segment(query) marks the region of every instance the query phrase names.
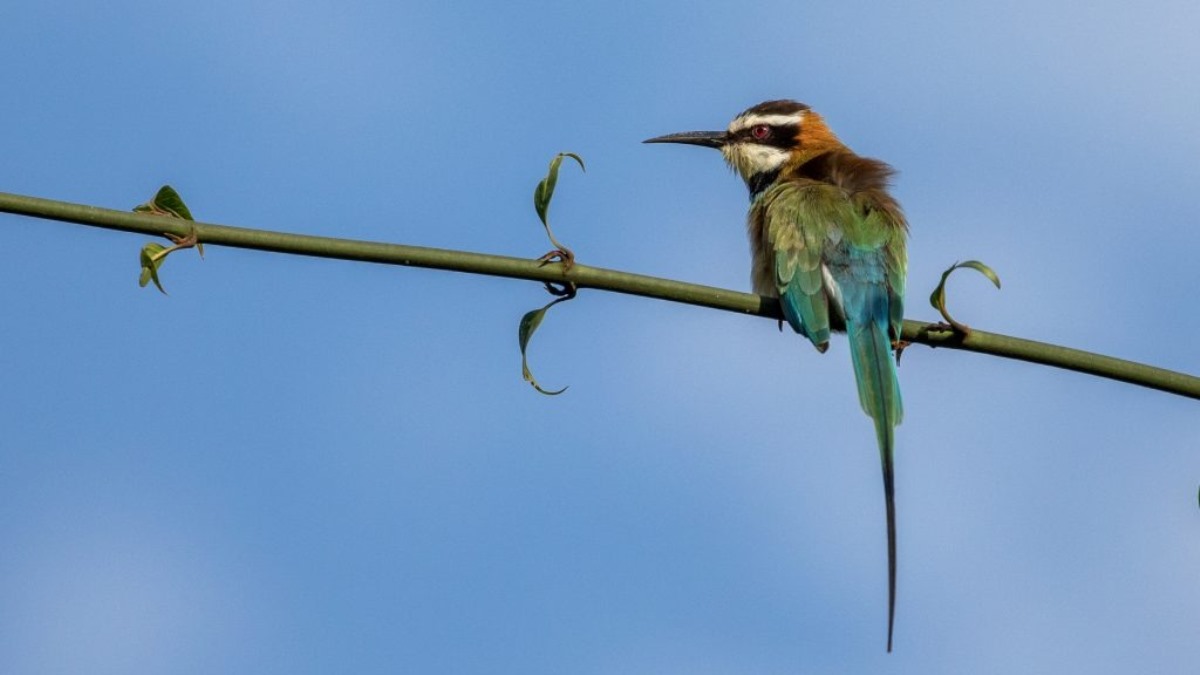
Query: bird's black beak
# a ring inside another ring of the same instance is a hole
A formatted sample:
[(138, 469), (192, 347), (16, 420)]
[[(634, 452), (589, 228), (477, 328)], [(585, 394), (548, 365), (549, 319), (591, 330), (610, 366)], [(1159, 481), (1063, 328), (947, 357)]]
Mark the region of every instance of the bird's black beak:
[(728, 136), (725, 131), (692, 131), (665, 135), (645, 140), (644, 143), (669, 143), (688, 144), (719, 149), (726, 144)]

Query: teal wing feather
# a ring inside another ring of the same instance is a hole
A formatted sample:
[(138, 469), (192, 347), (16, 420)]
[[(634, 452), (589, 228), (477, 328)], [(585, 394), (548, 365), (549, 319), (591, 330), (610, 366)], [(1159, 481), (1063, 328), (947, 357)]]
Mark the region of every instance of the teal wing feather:
[(874, 423), (884, 479), (889, 567), (888, 651), (891, 650), (896, 578), (896, 541), (894, 491), (894, 427), (902, 421), (903, 408), (896, 369), (893, 342), (899, 339), (902, 322), (905, 267), (904, 226), (888, 209), (876, 209), (828, 183), (795, 181), (775, 186), (763, 195), (756, 207), (765, 209), (766, 234), (775, 258), (776, 283), (783, 311), (790, 325), (822, 351), (826, 349), (831, 328), (846, 328), (861, 406)]
[(774, 255), (775, 286), (785, 318), (795, 331), (807, 337), (819, 351), (824, 352), (827, 348), (835, 317), (831, 317), (831, 297), (825, 278), (823, 254), (826, 249), (840, 240), (841, 231), (837, 224), (840, 207), (833, 187), (815, 183), (784, 182), (768, 190), (754, 206), (765, 213), (765, 233), (769, 251)]

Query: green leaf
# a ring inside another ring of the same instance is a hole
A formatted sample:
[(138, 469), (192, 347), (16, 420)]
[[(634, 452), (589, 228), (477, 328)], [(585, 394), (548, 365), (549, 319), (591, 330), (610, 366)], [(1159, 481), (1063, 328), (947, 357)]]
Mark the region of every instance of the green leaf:
[[(182, 237), (168, 233), (164, 235), (173, 241), (174, 245), (168, 248), (157, 244), (147, 244), (141, 251), (142, 270), (139, 280), (140, 286), (144, 287), (151, 281), (165, 294), (157, 273), (158, 268), (170, 253), (181, 248), (195, 247), (202, 259), (204, 255), (203, 243), (198, 241), (195, 225), (193, 225), (189, 235)], [(180, 219), (195, 222), (192, 214), (178, 193), (170, 185), (163, 185), (152, 200), (133, 208), (133, 212), (149, 213), (155, 215)]]
[(160, 208), (179, 218), (191, 221), (195, 220), (194, 219), (188, 208), (178, 193), (170, 185), (164, 185), (155, 196), (154, 203)]
[(951, 317), (946, 308), (946, 296), (945, 285), (950, 275), (959, 268), (968, 268), (976, 270), (993, 282), (997, 289), (1001, 289), (1001, 283), (997, 274), (988, 266), (982, 262), (975, 260), (970, 260), (965, 262), (957, 262), (942, 273), (940, 281), (930, 297), (930, 302), (933, 307), (938, 310), (946, 322), (962, 333), (969, 333), (969, 327), (956, 321)]
[(562, 252), (565, 264), (569, 265), (574, 259), (573, 253), (556, 239), (548, 222), (548, 209), (556, 187), (560, 166), (565, 156), (575, 160), (580, 166), (582, 170), (586, 171), (583, 160), (579, 155), (572, 153), (559, 153), (551, 160), (546, 177), (539, 182), (535, 189), (534, 196), (534, 206), (551, 242), (558, 250)]
[(141, 267), (141, 271), (139, 279), (139, 286), (144, 287), (152, 280), (159, 291), (166, 294), (158, 275), (158, 269), (166, 258), (163, 252), (168, 248), (158, 243), (148, 243), (142, 248), (139, 256)]
[(580, 165), (582, 170), (587, 171), (580, 156), (574, 153), (558, 153), (550, 163), (548, 173), (544, 179), (540, 181), (535, 189), (534, 198), (535, 209), (544, 226), (549, 228), (547, 212), (555, 190), (561, 163), (565, 157), (571, 157)]
[(557, 395), (566, 391), (568, 387), (557, 390), (544, 390), (537, 381), (528, 365), (527, 348), (530, 340), (542, 322), (547, 311), (554, 305), (569, 298), (559, 298), (538, 309), (527, 312), (521, 319), (518, 332), (519, 345), (522, 358), (522, 371), (523, 379), (531, 384), (535, 390), (546, 395)]
[(163, 185), (151, 201), (133, 208), (137, 212), (145, 212), (192, 221), (194, 219), (188, 208), (178, 193), (170, 185)]

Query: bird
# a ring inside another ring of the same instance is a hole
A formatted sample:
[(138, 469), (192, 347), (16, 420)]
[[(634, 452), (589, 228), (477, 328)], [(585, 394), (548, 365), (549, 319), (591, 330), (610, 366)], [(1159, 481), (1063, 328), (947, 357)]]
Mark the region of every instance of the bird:
[(902, 421), (903, 407), (897, 372), (906, 278), (908, 224), (899, 203), (888, 192), (894, 170), (884, 162), (856, 154), (837, 137), (820, 114), (807, 105), (793, 100), (772, 100), (754, 106), (737, 115), (724, 131), (692, 131), (659, 136), (643, 142), (687, 144), (717, 149), (748, 186), (750, 202), (746, 223), (752, 251), (751, 281), (755, 294), (778, 298), (786, 322), (823, 354), (828, 348), (832, 330), (847, 333), (861, 408), (873, 421), (883, 472), (888, 558), (887, 652), (892, 652), (896, 594), (896, 525), (894, 467), (895, 428)]

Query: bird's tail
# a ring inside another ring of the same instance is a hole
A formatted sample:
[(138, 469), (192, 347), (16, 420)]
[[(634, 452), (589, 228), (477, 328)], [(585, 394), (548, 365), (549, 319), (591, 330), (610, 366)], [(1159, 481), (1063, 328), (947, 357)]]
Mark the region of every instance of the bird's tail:
[(894, 356), (888, 330), (888, 315), (885, 307), (882, 311), (869, 311), (857, 321), (848, 317), (847, 325), (856, 380), (861, 404), (866, 414), (873, 418), (881, 459), (885, 494), (888, 552), (888, 629), (887, 650), (891, 651), (894, 619), (896, 576), (896, 540), (893, 461), (894, 453), (894, 427), (902, 421), (903, 409)]

